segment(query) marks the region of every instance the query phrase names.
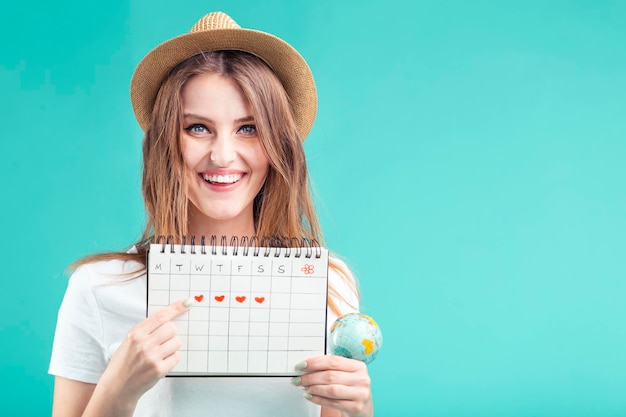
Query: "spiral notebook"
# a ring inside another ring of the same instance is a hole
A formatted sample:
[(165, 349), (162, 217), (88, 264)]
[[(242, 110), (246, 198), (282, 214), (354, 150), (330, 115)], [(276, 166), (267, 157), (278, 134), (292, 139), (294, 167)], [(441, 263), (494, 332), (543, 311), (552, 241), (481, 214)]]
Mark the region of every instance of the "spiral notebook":
[(211, 244), (183, 244), (159, 243), (150, 245), (148, 258), (147, 315), (178, 300), (192, 297), (196, 300), (191, 310), (174, 320), (182, 346), (179, 351), (180, 361), (167, 376), (290, 376), (298, 374), (293, 367), (300, 361), (326, 353), (326, 323), (328, 284), (328, 250), (298, 239), (298, 247), (282, 247), (260, 246), (256, 239), (232, 242), (227, 246), (224, 238), (219, 246), (212, 237)]

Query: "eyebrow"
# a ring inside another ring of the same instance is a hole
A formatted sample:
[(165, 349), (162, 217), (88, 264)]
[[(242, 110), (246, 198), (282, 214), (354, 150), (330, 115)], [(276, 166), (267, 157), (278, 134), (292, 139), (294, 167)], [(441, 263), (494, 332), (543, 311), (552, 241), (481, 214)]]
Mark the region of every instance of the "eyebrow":
[[(202, 116), (194, 114), (188, 113), (186, 113), (183, 115), (185, 119), (186, 118), (198, 119), (206, 121), (210, 123), (214, 122), (209, 118)], [(254, 117), (252, 116), (245, 116), (247, 117), (239, 118), (234, 120), (235, 123), (239, 123), (254, 122)]]

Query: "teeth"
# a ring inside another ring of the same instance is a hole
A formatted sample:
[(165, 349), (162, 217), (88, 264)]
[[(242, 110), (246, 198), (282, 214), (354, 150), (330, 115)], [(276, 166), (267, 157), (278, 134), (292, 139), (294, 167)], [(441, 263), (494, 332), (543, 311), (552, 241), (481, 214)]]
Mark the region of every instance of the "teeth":
[(226, 175), (212, 175), (204, 174), (203, 176), (204, 180), (208, 182), (215, 183), (229, 184), (234, 183), (240, 180), (241, 176), (241, 174)]

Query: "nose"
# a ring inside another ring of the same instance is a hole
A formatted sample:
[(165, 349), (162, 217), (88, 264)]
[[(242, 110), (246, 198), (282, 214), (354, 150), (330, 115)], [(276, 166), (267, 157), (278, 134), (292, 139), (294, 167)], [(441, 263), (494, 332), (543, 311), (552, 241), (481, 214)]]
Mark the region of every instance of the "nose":
[(212, 142), (209, 152), (209, 157), (210, 161), (214, 163), (218, 166), (223, 167), (227, 166), (231, 163), (234, 162), (236, 153), (234, 145), (230, 138), (223, 136), (217, 136)]

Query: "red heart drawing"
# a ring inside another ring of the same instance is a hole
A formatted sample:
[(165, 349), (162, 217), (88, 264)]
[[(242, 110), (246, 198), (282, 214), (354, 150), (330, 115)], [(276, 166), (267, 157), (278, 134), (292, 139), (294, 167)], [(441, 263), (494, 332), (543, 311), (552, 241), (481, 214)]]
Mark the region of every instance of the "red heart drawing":
[(204, 296), (201, 294), (202, 295), (198, 295), (194, 296), (194, 297), (197, 302), (201, 302), (203, 300)]
[(265, 297), (255, 297), (255, 301), (260, 304), (264, 302), (265, 301)]
[(236, 299), (235, 300), (240, 303), (242, 303), (246, 300), (246, 296), (238, 296), (234, 298)]
[(223, 301), (225, 297), (224, 295), (219, 295), (221, 296), (216, 296), (214, 297), (217, 302), (221, 302)]

